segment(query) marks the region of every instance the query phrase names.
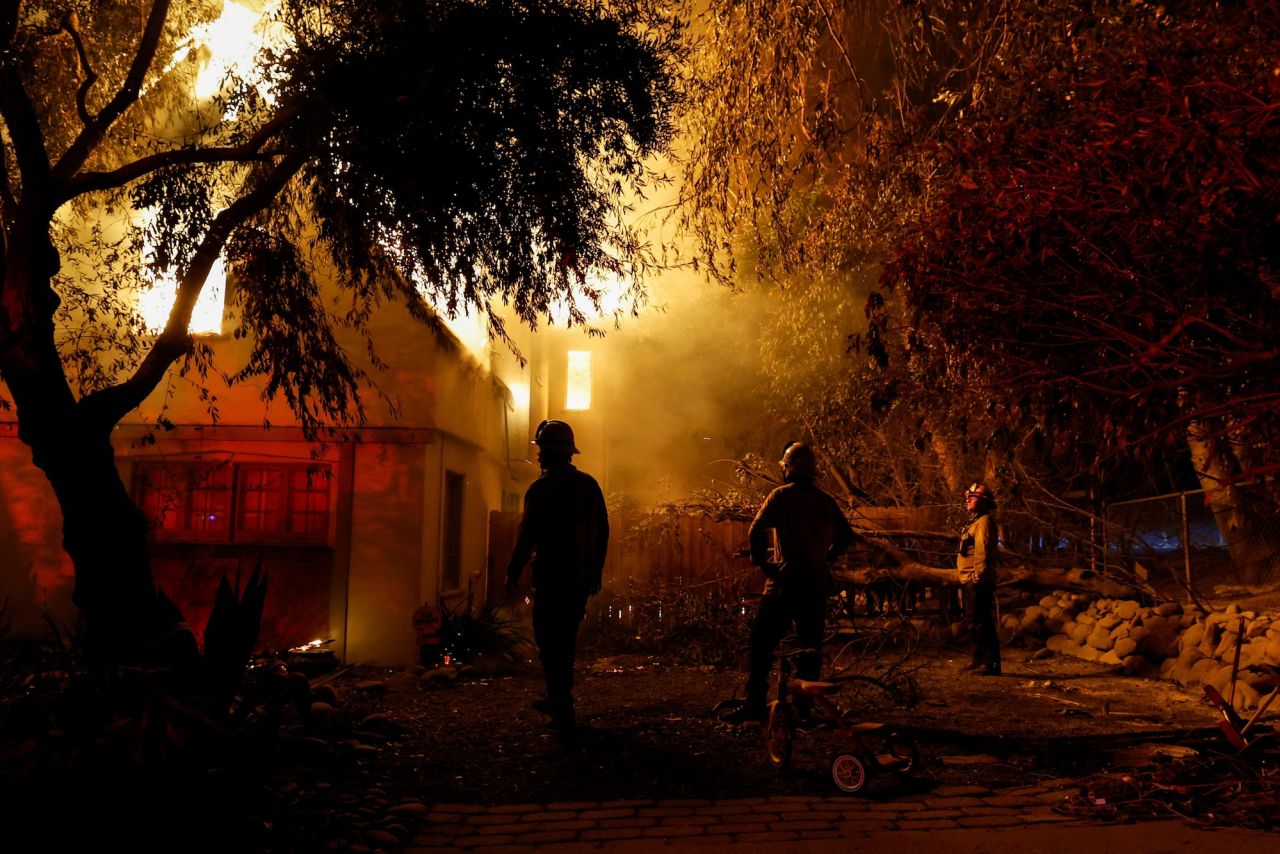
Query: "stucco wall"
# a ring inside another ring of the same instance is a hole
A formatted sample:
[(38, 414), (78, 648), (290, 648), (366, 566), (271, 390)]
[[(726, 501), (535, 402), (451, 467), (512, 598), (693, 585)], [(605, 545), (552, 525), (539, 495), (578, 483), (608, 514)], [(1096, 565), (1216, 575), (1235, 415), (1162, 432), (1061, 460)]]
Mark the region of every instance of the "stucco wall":
[(45, 609), (61, 625), (73, 619), (75, 611), (71, 601), (74, 579), (71, 561), (61, 547), (61, 516), (51, 488), (41, 472), (32, 464), (30, 450), (16, 438), (16, 424), (0, 424), (0, 603), (6, 606), (15, 631), (26, 634), (43, 632)]

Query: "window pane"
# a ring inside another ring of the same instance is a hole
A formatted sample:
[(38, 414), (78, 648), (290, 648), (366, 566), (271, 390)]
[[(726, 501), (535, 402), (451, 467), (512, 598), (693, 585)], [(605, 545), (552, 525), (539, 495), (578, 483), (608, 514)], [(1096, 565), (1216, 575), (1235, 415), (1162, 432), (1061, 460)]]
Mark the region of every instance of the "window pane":
[(591, 406), (592, 378), (591, 373), (591, 351), (568, 351), (567, 385), (565, 405), (565, 410), (589, 410)]
[(246, 466), (240, 468), (237, 539), (276, 539), (324, 541), (328, 534), (330, 481), (327, 468), (301, 465), (293, 466)]
[(285, 473), (277, 469), (254, 467), (242, 467), (240, 475), (240, 500), (239, 529), (240, 533), (261, 534), (285, 533), (283, 511), (287, 481)]
[(294, 470), (291, 475), (291, 503), (290, 530), (296, 534), (319, 534), (321, 539), (327, 534), (329, 501), (329, 479), (327, 470), (318, 470), (309, 468)]
[(230, 530), (231, 468), (226, 464), (178, 464), (141, 464), (136, 482), (137, 503), (154, 527), (157, 537), (164, 539), (223, 540), (229, 537)]

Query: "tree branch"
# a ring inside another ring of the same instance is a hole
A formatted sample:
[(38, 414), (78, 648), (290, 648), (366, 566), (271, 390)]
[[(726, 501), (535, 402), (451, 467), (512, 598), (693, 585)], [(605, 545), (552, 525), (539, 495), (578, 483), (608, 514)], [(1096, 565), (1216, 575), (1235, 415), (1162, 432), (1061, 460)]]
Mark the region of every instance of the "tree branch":
[(92, 65), (79, 30), (78, 16), (71, 10), (63, 20), (62, 27), (70, 36), (79, 58), (82, 67), (85, 71), (85, 77), (77, 91), (76, 98), (77, 111), (83, 124), (87, 126), (92, 120), (87, 108), (87, 93), (98, 80), (98, 76)]
[(306, 161), (305, 155), (294, 151), (276, 165), (255, 187), (216, 216), (187, 268), (180, 276), (177, 296), (164, 329), (147, 355), (132, 376), (117, 385), (87, 395), (79, 404), (86, 417), (101, 424), (113, 425), (143, 402), (159, 384), (175, 361), (190, 350), (189, 328), (191, 316), (208, 274), (230, 235), (238, 227), (268, 206)]
[(12, 59), (6, 57), (0, 60), (0, 112), (13, 145), (16, 159), (23, 186), (31, 196), (48, 191), (51, 181), (50, 163), (36, 111), (27, 94), (21, 74), (13, 63)]
[[(79, 169), (106, 134), (110, 127), (139, 96), (145, 76), (155, 57), (170, 5), (169, 0), (156, 0), (152, 7), (140, 42), (129, 71), (116, 94), (98, 115), (87, 122), (84, 128), (54, 167), (54, 175), (62, 179), (72, 176)], [(77, 93), (78, 102), (82, 101), (88, 90), (82, 87), (82, 91)], [(87, 117), (87, 111), (82, 108), (82, 117)]]
[(17, 29), (18, 11), (20, 4), (20, 0), (4, 0), (0, 5), (0, 43), (11, 46)]
[(262, 147), (307, 106), (307, 102), (298, 102), (281, 109), (271, 120), (263, 124), (250, 138), (240, 145), (203, 148), (175, 149), (140, 158), (111, 171), (101, 172), (86, 172), (69, 179), (64, 185), (64, 201), (84, 193), (117, 188), (146, 175), (167, 167), (208, 163), (246, 162), (280, 156), (282, 152), (262, 152)]

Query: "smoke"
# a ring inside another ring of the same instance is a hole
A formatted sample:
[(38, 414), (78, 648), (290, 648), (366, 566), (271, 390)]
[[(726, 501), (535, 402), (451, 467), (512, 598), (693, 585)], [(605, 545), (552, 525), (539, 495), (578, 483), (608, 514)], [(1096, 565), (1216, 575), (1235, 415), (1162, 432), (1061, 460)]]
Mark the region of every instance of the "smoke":
[(696, 273), (686, 271), (667, 275), (655, 284), (649, 306), (637, 317), (626, 320), (595, 346), (609, 367), (608, 410), (609, 488), (647, 503), (682, 500), (692, 491), (729, 485), (735, 459), (756, 453), (771, 463), (779, 459), (786, 441), (804, 438), (805, 406), (824, 385), (848, 374), (847, 336), (859, 326), (866, 285), (853, 279), (775, 285), (753, 285), (737, 291), (709, 283)]

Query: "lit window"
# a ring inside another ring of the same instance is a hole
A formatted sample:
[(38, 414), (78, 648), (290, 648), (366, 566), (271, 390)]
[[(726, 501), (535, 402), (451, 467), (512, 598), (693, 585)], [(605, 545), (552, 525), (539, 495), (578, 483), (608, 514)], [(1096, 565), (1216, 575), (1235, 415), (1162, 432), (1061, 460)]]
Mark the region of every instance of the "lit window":
[(565, 403), (565, 410), (589, 410), (591, 406), (591, 351), (568, 351), (567, 389)]
[(239, 468), (237, 535), (239, 539), (277, 539), (324, 540), (328, 532), (329, 486), (327, 471), (299, 466), (246, 466)]
[(137, 484), (138, 504), (151, 522), (157, 539), (224, 540), (229, 537), (232, 469), (226, 465), (176, 465), (146, 466), (140, 469)]
[(303, 465), (246, 465), (194, 463), (143, 464), (138, 467), (134, 490), (139, 505), (150, 520), (157, 540), (239, 542), (286, 541), (321, 543), (327, 541), (330, 510), (330, 477), (326, 467)]

